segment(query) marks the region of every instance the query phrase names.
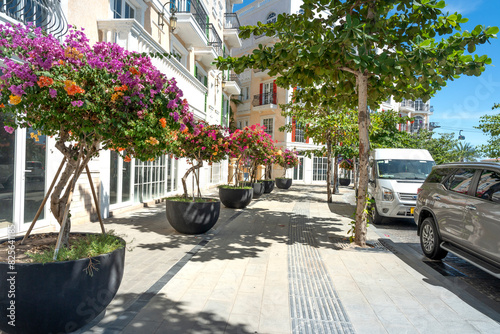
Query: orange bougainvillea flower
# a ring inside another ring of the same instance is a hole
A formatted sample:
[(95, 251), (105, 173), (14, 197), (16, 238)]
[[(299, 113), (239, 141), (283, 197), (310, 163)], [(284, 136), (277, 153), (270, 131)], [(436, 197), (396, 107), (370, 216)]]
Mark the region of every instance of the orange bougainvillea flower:
[(0, 103), (0, 108), (5, 108), (5, 105), (2, 103)]
[(62, 60), (60, 60), (58, 61), (60, 65), (64, 65), (64, 61)]
[(40, 76), (39, 79), (40, 80), (36, 83), (38, 84), (40, 88), (42, 88), (46, 86), (49, 86), (53, 84), (53, 80), (54, 79), (43, 76)]
[(80, 87), (73, 81), (69, 80), (65, 80), (64, 82), (65, 86), (64, 88), (68, 95), (72, 96), (78, 93), (85, 93), (85, 90)]
[(124, 159), (124, 162), (130, 162), (131, 160), (130, 156), (127, 155)]
[(21, 98), (20, 96), (14, 95), (10, 95), (9, 103), (14, 104), (12, 105), (16, 105), (20, 103), (22, 99)]
[(162, 118), (158, 121), (160, 122), (162, 127), (164, 128), (166, 127), (166, 123), (167, 123), (165, 118)]
[(69, 47), (65, 49), (65, 55), (67, 58), (71, 58), (76, 59), (76, 58), (80, 59), (83, 58), (83, 54), (79, 52), (76, 48), (72, 47)]
[(159, 142), (156, 138), (152, 137), (150, 137), (147, 141), (146, 139), (146, 143), (148, 143), (154, 146), (154, 145), (158, 145), (159, 143)]
[(124, 91), (128, 90), (128, 86), (124, 84), (124, 85), (118, 87), (114, 87), (114, 90), (118, 92), (119, 91)]
[(140, 75), (140, 73), (136, 68), (132, 67), (128, 70), (133, 74), (136, 75)]
[(117, 150), (120, 152), (126, 150), (123, 148), (118, 148)]

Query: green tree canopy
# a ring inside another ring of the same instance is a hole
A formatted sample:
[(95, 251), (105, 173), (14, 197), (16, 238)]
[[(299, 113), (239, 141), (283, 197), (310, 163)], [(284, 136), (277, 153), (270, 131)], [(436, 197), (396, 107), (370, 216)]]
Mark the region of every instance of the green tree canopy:
[[(320, 86), (324, 94), (343, 101), (344, 106), (352, 107), (357, 103), (359, 134), (360, 176), (357, 201), (355, 243), (364, 246), (366, 242), (365, 206), (368, 181), (368, 161), (370, 146), (368, 131), (369, 123), (367, 107), (377, 108), (379, 103), (392, 95), (398, 102), (403, 98), (428, 100), (435, 91), (445, 86), (447, 80), (453, 80), (461, 75), (480, 75), (491, 61), (486, 55), (479, 56), (473, 54), (477, 45), (485, 43), (498, 32), (498, 27), (477, 26), (473, 31), (462, 31), (460, 24), (468, 22), (460, 13), (444, 14), (445, 1), (429, 0), (388, 0), (382, 1), (364, 0), (352, 1), (330, 0), (305, 0), (302, 6), (303, 14), (279, 14), (276, 23), (242, 27), (240, 36), (247, 39), (251, 34), (258, 35), (276, 36), (279, 40), (273, 45), (260, 45), (251, 54), (236, 58), (218, 58), (218, 66), (222, 69), (233, 68), (238, 74), (247, 68), (268, 70), (271, 76), (279, 74), (277, 85), (283, 87), (297, 86), (301, 87)], [(334, 88), (323, 83), (335, 83)]]

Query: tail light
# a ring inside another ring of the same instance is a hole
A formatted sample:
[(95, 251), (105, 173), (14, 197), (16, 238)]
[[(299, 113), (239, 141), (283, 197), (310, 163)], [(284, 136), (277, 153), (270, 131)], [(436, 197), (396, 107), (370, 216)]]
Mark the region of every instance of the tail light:
[(417, 191), (417, 196), (422, 190), (422, 188), (418, 188)]

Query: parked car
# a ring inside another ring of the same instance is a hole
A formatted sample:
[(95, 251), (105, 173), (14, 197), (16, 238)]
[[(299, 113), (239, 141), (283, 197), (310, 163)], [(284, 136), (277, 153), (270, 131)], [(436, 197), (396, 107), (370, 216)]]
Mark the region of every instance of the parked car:
[(370, 167), (368, 192), (369, 198), (373, 201), (372, 208), (371, 221), (376, 224), (381, 223), (384, 217), (397, 218), (412, 218), (417, 196), (417, 190), (429, 174), (435, 163), (432, 157), (428, 151), (423, 149), (401, 149), (390, 148), (386, 149), (375, 149), (371, 151), (370, 159), (369, 163)]
[(414, 218), (418, 226), (418, 231), (422, 250), (425, 256), (431, 259), (438, 260), (442, 259), (450, 252), (470, 262), (495, 276), (500, 278), (500, 163), (492, 162), (471, 163), (454, 163), (435, 166), (419, 190)]

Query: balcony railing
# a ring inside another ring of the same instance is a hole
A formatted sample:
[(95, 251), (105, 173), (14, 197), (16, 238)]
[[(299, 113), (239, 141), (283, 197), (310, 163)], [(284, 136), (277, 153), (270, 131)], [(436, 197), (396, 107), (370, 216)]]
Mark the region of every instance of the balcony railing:
[(60, 0), (32, 0), (28, 1), (12, 0), (0, 1), (0, 13), (3, 13), (16, 20), (25, 24), (32, 22), (35, 26), (40, 27), (57, 38), (60, 38), (65, 35), (68, 30), (67, 20), (61, 7)]
[(272, 104), (277, 104), (276, 96), (276, 92), (268, 92), (266, 93), (265, 93), (254, 95), (254, 98), (252, 104), (254, 106), (258, 106)]
[(223, 48), (222, 41), (217, 32), (213, 24), (210, 23), (208, 26), (209, 32), (209, 46), (213, 47), (216, 51), (217, 55), (222, 56), (223, 52)]
[(189, 13), (193, 15), (194, 19), (197, 23), (202, 31), (206, 30), (208, 22), (208, 15), (207, 13), (199, 1), (200, 0), (178, 0), (176, 3), (178, 13)]
[(414, 101), (410, 100), (403, 99), (401, 103), (401, 106), (404, 107), (410, 108), (414, 108), (415, 104)]
[(227, 29), (238, 29), (240, 28), (240, 24), (239, 19), (236, 13), (226, 13), (224, 14), (225, 18), (225, 23), (224, 28)]
[(241, 88), (241, 82), (240, 84), (239, 76), (236, 74), (231, 74), (229, 75), (225, 75), (224, 78), (225, 81), (232, 81), (236, 82)]
[(421, 100), (416, 100), (415, 103), (415, 111), (424, 112), (433, 112), (433, 107), (428, 103), (429, 102), (425, 103)]

